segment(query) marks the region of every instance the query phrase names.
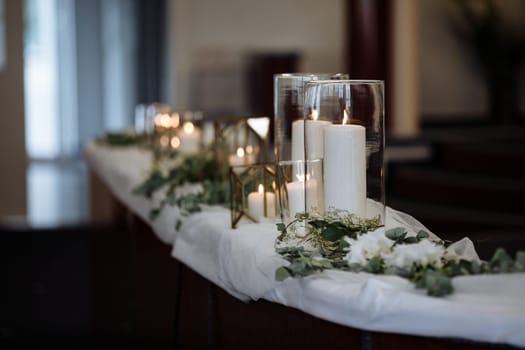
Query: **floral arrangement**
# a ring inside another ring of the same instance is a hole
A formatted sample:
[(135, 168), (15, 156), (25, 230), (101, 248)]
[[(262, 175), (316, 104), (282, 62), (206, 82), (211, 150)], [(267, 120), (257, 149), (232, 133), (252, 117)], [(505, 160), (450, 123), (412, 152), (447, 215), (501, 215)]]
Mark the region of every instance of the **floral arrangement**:
[(456, 254), (450, 247), (451, 242), (431, 239), (428, 232), (421, 230), (415, 235), (410, 236), (405, 228), (400, 227), (386, 230), (379, 222), (379, 218), (369, 219), (361, 219), (345, 211), (330, 210), (324, 215), (300, 213), (289, 225), (278, 224), (279, 235), (275, 245), (276, 252), (288, 261), (289, 265), (280, 267), (276, 270), (275, 277), (280, 282), (290, 277), (301, 278), (328, 269), (379, 274), (388, 274), (397, 275), (411, 280), (417, 288), (424, 288), (430, 296), (444, 296), (454, 292), (451, 280), (454, 276), (490, 273), (525, 272), (525, 252), (518, 252), (515, 261), (501, 248), (497, 250), (490, 261), (470, 260)]

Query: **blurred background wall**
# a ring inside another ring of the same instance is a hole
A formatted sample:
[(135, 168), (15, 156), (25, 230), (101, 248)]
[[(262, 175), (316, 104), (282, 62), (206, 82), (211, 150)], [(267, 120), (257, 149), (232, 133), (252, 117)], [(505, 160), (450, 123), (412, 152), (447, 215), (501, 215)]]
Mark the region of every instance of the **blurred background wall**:
[[(198, 79), (199, 71), (222, 70), (235, 76), (246, 72), (250, 54), (262, 53), (273, 54), (295, 53), (299, 58), (296, 70), (304, 72), (339, 72), (345, 70), (344, 53), (344, 32), (345, 2), (341, 0), (318, 1), (314, 0), (274, 0), (262, 1), (224, 0), (220, 1), (198, 0), (177, 0), (168, 2), (169, 25), (168, 30), (170, 73), (168, 88), (168, 101), (175, 105), (195, 107), (201, 103), (190, 95), (196, 84), (208, 83)], [(229, 95), (229, 99), (234, 99), (250, 86), (250, 76), (245, 76), (246, 81), (241, 81), (242, 87)], [(247, 112), (248, 107), (241, 102), (234, 102), (235, 112)], [(235, 83), (230, 87), (236, 89)], [(206, 95), (197, 96), (204, 99)]]
[[(0, 179), (0, 217), (24, 214), (27, 205), (29, 216), (54, 211), (58, 217), (65, 215), (70, 207), (81, 213), (70, 216), (74, 221), (87, 219), (88, 186), (82, 152), (85, 143), (108, 130), (115, 131), (133, 127), (135, 106), (140, 103), (165, 102), (176, 108), (198, 108), (211, 117), (222, 114), (272, 114), (272, 73), (285, 71), (318, 72), (349, 72), (352, 78), (385, 79), (387, 84), (387, 122), (398, 135), (417, 138), (422, 126), (474, 123), (505, 123), (493, 110), (491, 100), (494, 90), (488, 87), (507, 85), (487, 82), (487, 69), (473, 42), (463, 34), (470, 29), (460, 11), (462, 4), (474, 4), (475, 13), (483, 17), (486, 5), (493, 3), (498, 16), (492, 29), (524, 39), (525, 2), (518, 0), (473, 1), (435, 0), (366, 1), (338, 0), (220, 0), (48, 0), (2, 0), (4, 44), (2, 49), (7, 59), (0, 72), (1, 126), (2, 172)], [(525, 74), (522, 62), (515, 73), (519, 105), (514, 122), (522, 123), (525, 109)], [(394, 19), (394, 15), (403, 5), (412, 11), (402, 11), (401, 19)], [(505, 51), (504, 46), (493, 46), (494, 52)], [(489, 39), (490, 35), (485, 36), (486, 44), (499, 42)], [(406, 22), (411, 26), (398, 26)], [(402, 83), (400, 88), (392, 82)], [(402, 98), (395, 94), (406, 93)]]

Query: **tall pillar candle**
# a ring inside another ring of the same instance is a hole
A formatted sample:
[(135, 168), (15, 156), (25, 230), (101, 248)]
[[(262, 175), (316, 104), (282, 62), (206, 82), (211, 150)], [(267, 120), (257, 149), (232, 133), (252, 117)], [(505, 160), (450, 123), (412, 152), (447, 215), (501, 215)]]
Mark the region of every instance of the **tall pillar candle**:
[(311, 160), (318, 159), (322, 159), (324, 155), (323, 132), (324, 128), (331, 124), (330, 122), (318, 120), (306, 120), (306, 127), (307, 153), (306, 159), (304, 154), (305, 146), (305, 132), (304, 128), (305, 122), (304, 120), (298, 120), (292, 123), (292, 160), (302, 160), (307, 159)]
[(324, 147), (325, 151), (324, 164), (324, 173), (325, 209), (332, 207), (341, 210), (346, 210), (360, 217), (366, 217), (366, 144), (365, 127), (358, 125), (330, 125), (324, 129)]

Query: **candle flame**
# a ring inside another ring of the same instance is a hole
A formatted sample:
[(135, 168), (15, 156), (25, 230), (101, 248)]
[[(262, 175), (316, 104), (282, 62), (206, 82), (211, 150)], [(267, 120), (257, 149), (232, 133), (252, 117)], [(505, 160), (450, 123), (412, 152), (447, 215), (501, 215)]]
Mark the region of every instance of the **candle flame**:
[(247, 146), (246, 147), (246, 153), (248, 154), (252, 154), (253, 152), (253, 146), (249, 145)]
[(242, 147), (238, 147), (236, 151), (237, 158), (238, 157), (244, 157), (245, 153), (243, 148)]
[(172, 126), (172, 122), (171, 118), (169, 114), (160, 114), (156, 115), (154, 120), (156, 125), (166, 128), (168, 128)]
[(174, 136), (171, 140), (171, 144), (172, 148), (177, 149), (180, 145), (180, 139), (176, 136)]
[(261, 193), (265, 192), (264, 191), (264, 187), (263, 184), (259, 184), (258, 188), (258, 192)]
[(185, 122), (183, 126), (183, 129), (186, 134), (190, 134), (193, 133), (194, 129), (194, 127), (193, 123), (189, 122)]
[(314, 108), (312, 111), (311, 115), (313, 120), (318, 120), (318, 116), (319, 117), (317, 109)]
[(349, 120), (348, 115), (346, 109), (344, 111), (343, 121), (342, 119), (342, 125), (344, 125), (348, 123), (348, 118)]

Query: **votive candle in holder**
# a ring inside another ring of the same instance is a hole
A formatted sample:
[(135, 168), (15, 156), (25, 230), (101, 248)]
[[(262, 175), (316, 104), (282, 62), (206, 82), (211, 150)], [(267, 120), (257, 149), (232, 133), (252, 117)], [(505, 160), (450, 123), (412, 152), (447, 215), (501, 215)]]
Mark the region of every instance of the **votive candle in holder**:
[(288, 223), (295, 218), (296, 214), (303, 213), (318, 212), (323, 209), (323, 200), (322, 195), (323, 193), (322, 162), (321, 158), (316, 160), (306, 162), (301, 160), (293, 161), (282, 161), (277, 164), (277, 178), (280, 185), (279, 192), (279, 208), (282, 221)]
[(265, 192), (263, 184), (259, 184), (257, 192), (252, 192), (248, 194), (248, 204), (247, 206), (249, 215), (255, 219), (260, 221), (266, 217), (272, 220), (275, 216), (275, 194), (271, 192)]
[(178, 135), (180, 142), (178, 150), (181, 154), (195, 154), (200, 151), (200, 147), (201, 139), (200, 141), (201, 132), (192, 122), (188, 121), (183, 124), (183, 126)]

